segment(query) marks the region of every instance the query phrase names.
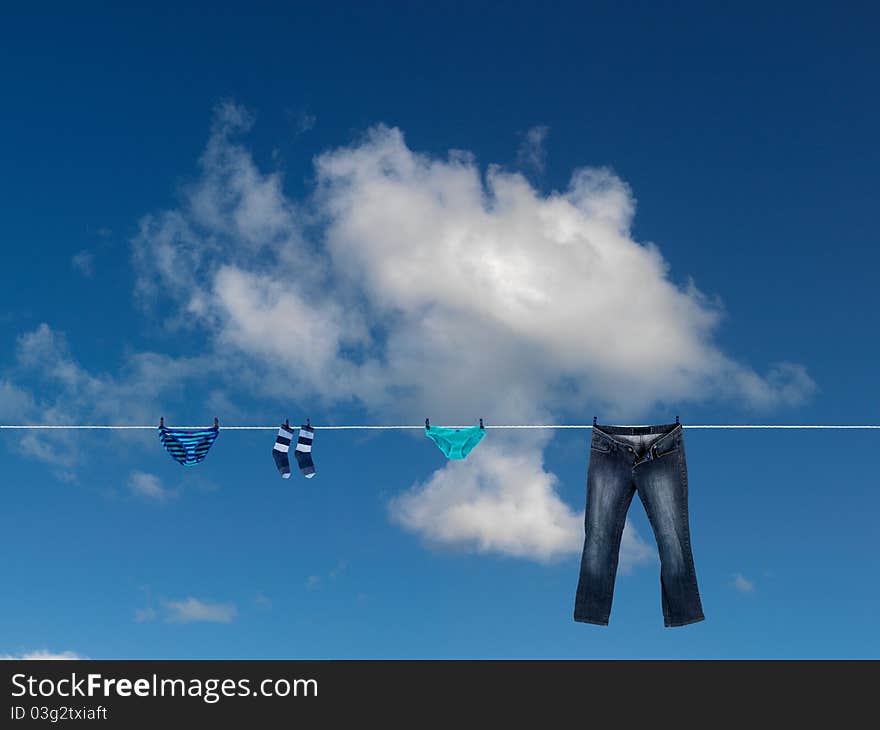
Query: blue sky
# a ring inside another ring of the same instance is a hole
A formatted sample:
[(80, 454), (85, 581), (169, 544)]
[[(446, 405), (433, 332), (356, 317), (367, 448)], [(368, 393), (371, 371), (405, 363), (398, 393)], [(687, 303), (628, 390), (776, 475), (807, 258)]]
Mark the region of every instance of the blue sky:
[[(879, 17), (869, 5), (711, 8), (703, 4), (415, 4), (250, 4), (207, 13), (197, 7), (122, 11), (94, 5), (10, 16), (0, 33), (0, 69), (8, 113), (0, 120), (2, 280), (0, 291), (0, 423), (107, 423), (260, 423), (370, 423), (564, 421), (668, 422), (677, 413), (685, 423), (878, 423), (875, 191), (880, 107), (872, 91), (880, 60), (871, 33)], [(869, 432), (687, 432), (693, 542), (706, 622), (663, 630), (655, 545), (643, 509), (634, 502), (609, 628), (572, 622), (587, 461), (586, 432), (490, 434), (466, 462), (451, 465), (421, 433), (317, 432), (315, 480), (277, 478), (270, 432), (222, 432), (204, 464), (186, 471), (164, 454), (154, 433), (4, 433), (0, 437), (5, 468), (0, 656), (66, 652), (96, 658), (383, 658), (877, 657), (876, 436)]]

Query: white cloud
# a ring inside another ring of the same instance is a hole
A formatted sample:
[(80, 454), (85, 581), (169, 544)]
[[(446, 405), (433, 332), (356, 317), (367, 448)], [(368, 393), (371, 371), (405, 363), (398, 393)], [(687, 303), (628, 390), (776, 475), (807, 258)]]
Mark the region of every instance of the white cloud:
[[(244, 109), (227, 103), (219, 108), (197, 177), (184, 191), (178, 209), (145, 216), (133, 245), (141, 300), (156, 303), (161, 296), (175, 305), (170, 326), (198, 328), (211, 338), (215, 352), (236, 353), (253, 369), (248, 382), (278, 397), (357, 403), (386, 419), (429, 415), (438, 422), (578, 417), (589, 410), (623, 421), (665, 404), (715, 400), (759, 409), (800, 403), (815, 387), (802, 365), (772, 364), (765, 376), (726, 355), (713, 341), (722, 311), (690, 281), (676, 284), (657, 245), (635, 241), (630, 231), (636, 202), (627, 184), (607, 168), (575, 168), (566, 189), (544, 195), (521, 175), (492, 166), (482, 170), (468, 153), (454, 152), (443, 158), (413, 152), (398, 129), (378, 125), (353, 144), (316, 157), (314, 195), (298, 202), (285, 195), (279, 172), (262, 172), (236, 136), (254, 122)], [(558, 498), (554, 477), (543, 469), (540, 447), (523, 449), (495, 434), (464, 463), (452, 463), (393, 502), (393, 518), (429, 541), (546, 560), (577, 549), (580, 518)], [(529, 164), (542, 164), (545, 129), (535, 128), (526, 135)], [(637, 540), (628, 560), (638, 564), (644, 555)]]
[(192, 596), (180, 601), (166, 601), (162, 603), (167, 611), (166, 622), (173, 623), (211, 622), (222, 623), (230, 623), (237, 614), (237, 610), (233, 604), (225, 603), (216, 603), (198, 600)]
[[(133, 243), (139, 299), (148, 307), (172, 304), (168, 325), (207, 334), (208, 353), (196, 358), (174, 358), (154, 353), (129, 354), (117, 374), (92, 373), (73, 358), (63, 336), (45, 323), (18, 339), (17, 367), (40, 380), (41, 388), (27, 391), (11, 380), (0, 380), (0, 409), (31, 421), (153, 421), (158, 403), (179, 391), (189, 379), (212, 374), (257, 393), (335, 404), (352, 401), (386, 419), (430, 415), (437, 423), (485, 418), (490, 422), (572, 417), (598, 410), (615, 419), (632, 418), (662, 404), (715, 399), (764, 409), (799, 403), (816, 387), (801, 364), (771, 364), (765, 376), (729, 357), (713, 341), (721, 311), (691, 283), (676, 284), (658, 248), (630, 235), (636, 203), (628, 185), (607, 168), (576, 168), (565, 190), (543, 194), (521, 175), (492, 166), (482, 170), (469, 153), (455, 152), (443, 159), (410, 150), (399, 129), (377, 126), (352, 145), (327, 152), (315, 160), (315, 195), (298, 202), (286, 196), (280, 172), (263, 172), (236, 137), (254, 122), (245, 109), (227, 102), (218, 109), (197, 179), (184, 188), (179, 208), (146, 216)], [(464, 463), (451, 463), (392, 503), (393, 518), (429, 541), (546, 560), (577, 549), (580, 517), (558, 497), (554, 476), (543, 469), (540, 442), (529, 448), (496, 433)], [(69, 434), (54, 434), (52, 448), (46, 448), (46, 435), (29, 431), (18, 442), (24, 452), (47, 461), (61, 476), (71, 473), (81, 456)], [(528, 131), (524, 149), (532, 166), (542, 165), (546, 127)], [(154, 476), (141, 473), (129, 483), (135, 492), (156, 499), (167, 492)], [(636, 564), (644, 560), (644, 543), (635, 538), (624, 544), (622, 563)]]
[(164, 487), (157, 476), (149, 473), (135, 470), (129, 475), (128, 486), (132, 493), (145, 499), (160, 502), (166, 501), (177, 495), (174, 491)]
[(545, 125), (538, 125), (530, 128), (523, 135), (517, 156), (517, 163), (523, 167), (530, 168), (539, 173), (544, 171), (546, 162), (545, 142), (549, 131), (549, 127)]
[(542, 468), (540, 448), (504, 451), (488, 437), (471, 453), (466, 461), (451, 462), (435, 472), (426, 483), (417, 485), (391, 502), (391, 513), (394, 519), (409, 530), (419, 533), (432, 543), (466, 545), (481, 552), (491, 551), (546, 560), (577, 551), (583, 541), (583, 522), (556, 494), (556, 477)]
[[(0, 377), (0, 417), (7, 423), (33, 424), (146, 423), (155, 422), (161, 402), (180, 400), (187, 382), (204, 377), (222, 368), (221, 361), (217, 356), (175, 357), (149, 352), (129, 353), (115, 374), (89, 371), (74, 358), (64, 335), (42, 322), (34, 329), (20, 335), (16, 341), (14, 364), (5, 377)], [(15, 433), (15, 444), (21, 453), (46, 463), (57, 477), (67, 480), (75, 479), (77, 467), (93, 453), (87, 432), (34, 429)], [(144, 432), (111, 432), (112, 437), (130, 441), (144, 436)]]
[(0, 660), (82, 660), (88, 658), (71, 651), (54, 652), (43, 649), (41, 650), (27, 651), (20, 654), (12, 655), (13, 654), (0, 655)]
[(755, 592), (755, 584), (740, 573), (736, 573), (733, 577), (731, 585), (733, 588), (739, 592), (749, 594)]
[(482, 411), (498, 412), (499, 393), (486, 385), (501, 381), (532, 404), (555, 410), (595, 404), (604, 412), (633, 414), (663, 402), (724, 396), (744, 397), (757, 406), (776, 404), (803, 389), (803, 379), (785, 379), (791, 371), (775, 370), (771, 381), (727, 357), (710, 341), (720, 315), (692, 285), (678, 287), (669, 279), (668, 266), (655, 246), (638, 244), (629, 234), (635, 203), (627, 186), (608, 169), (577, 169), (566, 192), (540, 195), (522, 176), (491, 167), (485, 175), (467, 158), (431, 159), (410, 151), (398, 130), (378, 128), (359, 145), (321, 156), (317, 165), (324, 209), (331, 221), (326, 238), (334, 266), (350, 286), (362, 288), (375, 320), (387, 319), (393, 325), (383, 352), (389, 380), (410, 385), (430, 402), (442, 400), (458, 408), (467, 403), (481, 406)]
[[(453, 461), (437, 471), (423, 484), (418, 484), (392, 501), (390, 507), (392, 518), (407, 529), (423, 536), (429, 544), (461, 546), (480, 552), (492, 552), (547, 561), (580, 552), (584, 538), (584, 513), (576, 513), (559, 498), (556, 489), (557, 477), (543, 468), (540, 443), (495, 443), (487, 438), (463, 461)], [(627, 519), (621, 546), (620, 569), (627, 573), (636, 565), (653, 560), (654, 553)]]
[(39, 379), (45, 386), (41, 391), (51, 391), (53, 396), (39, 402), (31, 396), (34, 404), (28, 415), (45, 419), (51, 423), (61, 423), (64, 416), (70, 415), (80, 419), (93, 418), (110, 422), (129, 422), (146, 418), (151, 421), (155, 413), (155, 403), (163, 393), (181, 391), (184, 380), (211, 372), (216, 361), (209, 357), (175, 358), (151, 352), (132, 353), (126, 358), (116, 375), (91, 372), (78, 363), (71, 353), (65, 336), (42, 322), (38, 327), (18, 337), (16, 349), (16, 366), (31, 378)]
[[(180, 209), (146, 217), (133, 246), (142, 296), (169, 295), (178, 305), (178, 321), (207, 328), (218, 348), (234, 348), (268, 369), (283, 367), (287, 392), (306, 392), (335, 401), (353, 398), (381, 412), (431, 412), (435, 417), (457, 419), (474, 410), (496, 421), (512, 413), (580, 411), (589, 404), (615, 417), (630, 416), (662, 403), (723, 397), (765, 408), (799, 401), (814, 388), (803, 367), (790, 364), (774, 366), (766, 377), (724, 355), (711, 341), (721, 313), (691, 284), (676, 286), (657, 247), (632, 240), (629, 231), (635, 204), (627, 185), (607, 169), (578, 168), (566, 191), (541, 195), (521, 176), (492, 167), (484, 174), (469, 156), (458, 153), (442, 160), (409, 150), (399, 130), (377, 126), (357, 144), (323, 154), (316, 159), (317, 191), (313, 199), (297, 204), (285, 197), (279, 173), (261, 173), (246, 149), (232, 138), (251, 123), (244, 110), (223, 106), (201, 163), (201, 176), (187, 188)], [(326, 222), (318, 246), (306, 241), (302, 229), (312, 219)], [(503, 394), (491, 384), (505, 383)]]
[(71, 263), (72, 267), (85, 277), (90, 278), (94, 272), (94, 257), (93, 253), (87, 250), (83, 250), (76, 253), (71, 259)]

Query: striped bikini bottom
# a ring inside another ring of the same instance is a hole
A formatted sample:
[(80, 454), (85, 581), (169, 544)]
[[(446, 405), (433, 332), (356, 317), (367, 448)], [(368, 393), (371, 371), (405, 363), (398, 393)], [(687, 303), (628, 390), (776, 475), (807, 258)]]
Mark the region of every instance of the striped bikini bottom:
[(218, 435), (219, 431), (219, 426), (203, 429), (174, 429), (160, 426), (159, 431), (160, 440), (164, 448), (176, 461), (185, 466), (192, 466), (203, 461)]

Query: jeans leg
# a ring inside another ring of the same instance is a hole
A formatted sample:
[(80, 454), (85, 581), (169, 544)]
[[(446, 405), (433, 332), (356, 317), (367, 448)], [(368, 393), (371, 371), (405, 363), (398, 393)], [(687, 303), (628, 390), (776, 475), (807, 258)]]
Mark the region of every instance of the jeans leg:
[(587, 500), (585, 518), (585, 538), (575, 603), (574, 620), (582, 622), (603, 625), (608, 624), (610, 614), (621, 539), (627, 512), (635, 490), (631, 465), (626, 463), (618, 454), (591, 451), (587, 483)]
[(691, 547), (688, 517), (687, 475), (683, 447), (651, 461), (640, 464), (636, 469), (636, 485), (657, 541), (661, 565), (661, 592), (664, 623), (667, 627), (680, 626), (704, 620)]

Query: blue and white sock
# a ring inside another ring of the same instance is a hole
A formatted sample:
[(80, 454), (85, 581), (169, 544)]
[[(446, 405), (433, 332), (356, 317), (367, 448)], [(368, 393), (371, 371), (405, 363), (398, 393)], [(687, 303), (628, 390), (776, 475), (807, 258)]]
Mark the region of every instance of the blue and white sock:
[(310, 478), (314, 476), (316, 472), (311, 454), (314, 435), (314, 429), (309, 425), (303, 425), (300, 429), (295, 450), (295, 456), (299, 467), (302, 473), (306, 478)]
[(288, 454), (291, 442), (293, 437), (293, 433), (288, 424), (280, 426), (278, 433), (273, 449), (273, 456), (277, 467), (280, 473), (282, 478), (289, 478), (291, 473)]

